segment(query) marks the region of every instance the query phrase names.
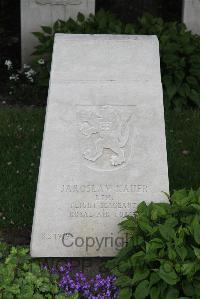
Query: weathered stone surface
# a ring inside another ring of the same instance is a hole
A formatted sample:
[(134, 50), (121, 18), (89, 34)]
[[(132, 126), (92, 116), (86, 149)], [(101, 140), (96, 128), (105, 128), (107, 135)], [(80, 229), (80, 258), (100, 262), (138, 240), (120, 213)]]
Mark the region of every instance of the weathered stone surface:
[(190, 30), (195, 34), (200, 34), (200, 0), (184, 0), (183, 9), (183, 21), (186, 25), (189, 30)]
[(112, 256), (126, 243), (126, 236), (121, 234), (117, 225), (125, 215), (132, 213), (138, 204), (144, 200), (148, 202), (166, 200), (161, 191), (168, 191), (168, 177), (162, 89), (160, 77), (159, 52), (158, 39), (154, 36), (87, 35), (71, 35), (57, 34), (55, 40), (48, 103), (36, 202), (31, 247), (32, 257), (47, 256), (90, 257), (101, 256)]
[(32, 32), (42, 31), (40, 26), (52, 26), (54, 22), (59, 19), (64, 20), (68, 20), (70, 17), (76, 19), (78, 13), (80, 12), (87, 16), (91, 13), (94, 14), (95, 12), (95, 0), (21, 0), (21, 43), (22, 59), (22, 63), (28, 63), (31, 59), (31, 55), (34, 51), (34, 47), (38, 44), (36, 37), (32, 36)]

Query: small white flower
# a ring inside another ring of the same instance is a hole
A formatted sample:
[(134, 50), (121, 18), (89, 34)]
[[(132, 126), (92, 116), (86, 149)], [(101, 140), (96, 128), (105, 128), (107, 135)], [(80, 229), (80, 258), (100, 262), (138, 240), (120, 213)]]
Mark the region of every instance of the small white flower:
[(5, 62), (5, 66), (6, 65), (8, 70), (12, 69), (12, 64), (11, 60), (6, 60)]
[(42, 58), (38, 60), (38, 64), (43, 65), (45, 64), (45, 62), (43, 58)]
[(25, 64), (23, 66), (24, 69), (29, 69), (31, 67), (29, 65)]
[(30, 71), (25, 72), (25, 74), (27, 78), (30, 77), (34, 76), (36, 73), (33, 69), (28, 70)]
[(28, 77), (28, 79), (32, 84), (34, 81), (35, 80), (31, 77)]
[(25, 75), (29, 81), (33, 83), (34, 81), (33, 76), (37, 73), (32, 69), (28, 70), (30, 71), (25, 72)]
[(14, 80), (15, 81), (19, 80), (19, 75), (17, 74), (12, 74), (9, 78), (9, 80)]

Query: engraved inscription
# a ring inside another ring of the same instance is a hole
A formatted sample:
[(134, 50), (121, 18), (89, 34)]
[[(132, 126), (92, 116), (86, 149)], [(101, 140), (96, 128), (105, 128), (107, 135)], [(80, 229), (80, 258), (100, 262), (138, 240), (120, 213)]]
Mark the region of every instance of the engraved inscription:
[(46, 4), (55, 5), (61, 5), (65, 6), (70, 5), (81, 5), (82, 3), (82, 1), (78, 0), (70, 0), (72, 1), (68, 0), (35, 0), (36, 4), (43, 5), (48, 5)]
[(73, 193), (91, 193), (89, 192), (96, 193), (103, 193), (107, 192), (122, 193), (141, 193), (145, 192), (145, 193), (149, 191), (149, 187), (147, 185), (141, 184), (115, 184), (117, 185), (105, 184), (95, 185), (93, 184), (89, 185), (81, 184), (83, 185), (73, 184), (65, 184), (67, 185), (62, 185), (61, 189), (60, 187), (60, 192)]
[[(67, 184), (59, 187), (59, 191), (64, 194), (70, 194), (71, 200), (73, 197), (73, 201), (67, 208), (68, 217), (73, 218), (105, 218), (114, 217), (121, 218), (132, 214), (135, 209), (136, 209), (137, 203), (134, 199), (134, 196), (130, 198), (130, 194), (145, 193), (149, 192), (149, 186), (140, 184), (127, 184), (109, 185), (111, 184), (92, 185)], [(86, 194), (91, 193), (92, 197), (88, 198)], [(119, 196), (116, 195), (123, 194), (122, 199), (119, 199)], [(78, 196), (82, 194), (85, 196)]]
[(124, 107), (114, 106), (104, 105), (106, 106), (85, 106), (79, 107), (78, 116), (78, 122), (79, 130), (82, 136), (83, 136), (82, 141), (86, 146), (83, 146), (82, 155), (83, 159), (87, 160), (98, 168), (103, 169), (106, 163), (110, 170), (113, 170), (122, 165), (126, 163), (129, 155), (126, 153), (130, 139), (130, 123), (132, 118), (133, 112), (129, 109), (124, 109)]

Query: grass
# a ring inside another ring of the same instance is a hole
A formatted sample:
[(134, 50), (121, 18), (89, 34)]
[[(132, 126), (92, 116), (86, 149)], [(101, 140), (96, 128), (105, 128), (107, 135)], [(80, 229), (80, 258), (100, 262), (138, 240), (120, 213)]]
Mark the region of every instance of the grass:
[[(1, 108), (0, 111), (0, 227), (31, 227), (32, 223), (39, 163), (45, 112), (43, 108)], [(166, 131), (169, 169), (170, 189), (192, 188), (197, 189), (200, 185), (200, 112), (194, 111), (187, 111), (182, 113), (171, 112), (166, 114)]]

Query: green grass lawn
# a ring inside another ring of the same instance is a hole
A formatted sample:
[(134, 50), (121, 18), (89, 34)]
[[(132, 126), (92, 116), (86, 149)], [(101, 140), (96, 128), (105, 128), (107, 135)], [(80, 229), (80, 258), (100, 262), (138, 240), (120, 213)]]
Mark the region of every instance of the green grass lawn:
[[(1, 108), (0, 111), (0, 227), (31, 227), (32, 222), (39, 163), (45, 112), (43, 108)], [(194, 111), (189, 111), (181, 113), (171, 112), (166, 115), (166, 131), (169, 169), (170, 189), (191, 188), (195, 189), (200, 186), (200, 112)]]

